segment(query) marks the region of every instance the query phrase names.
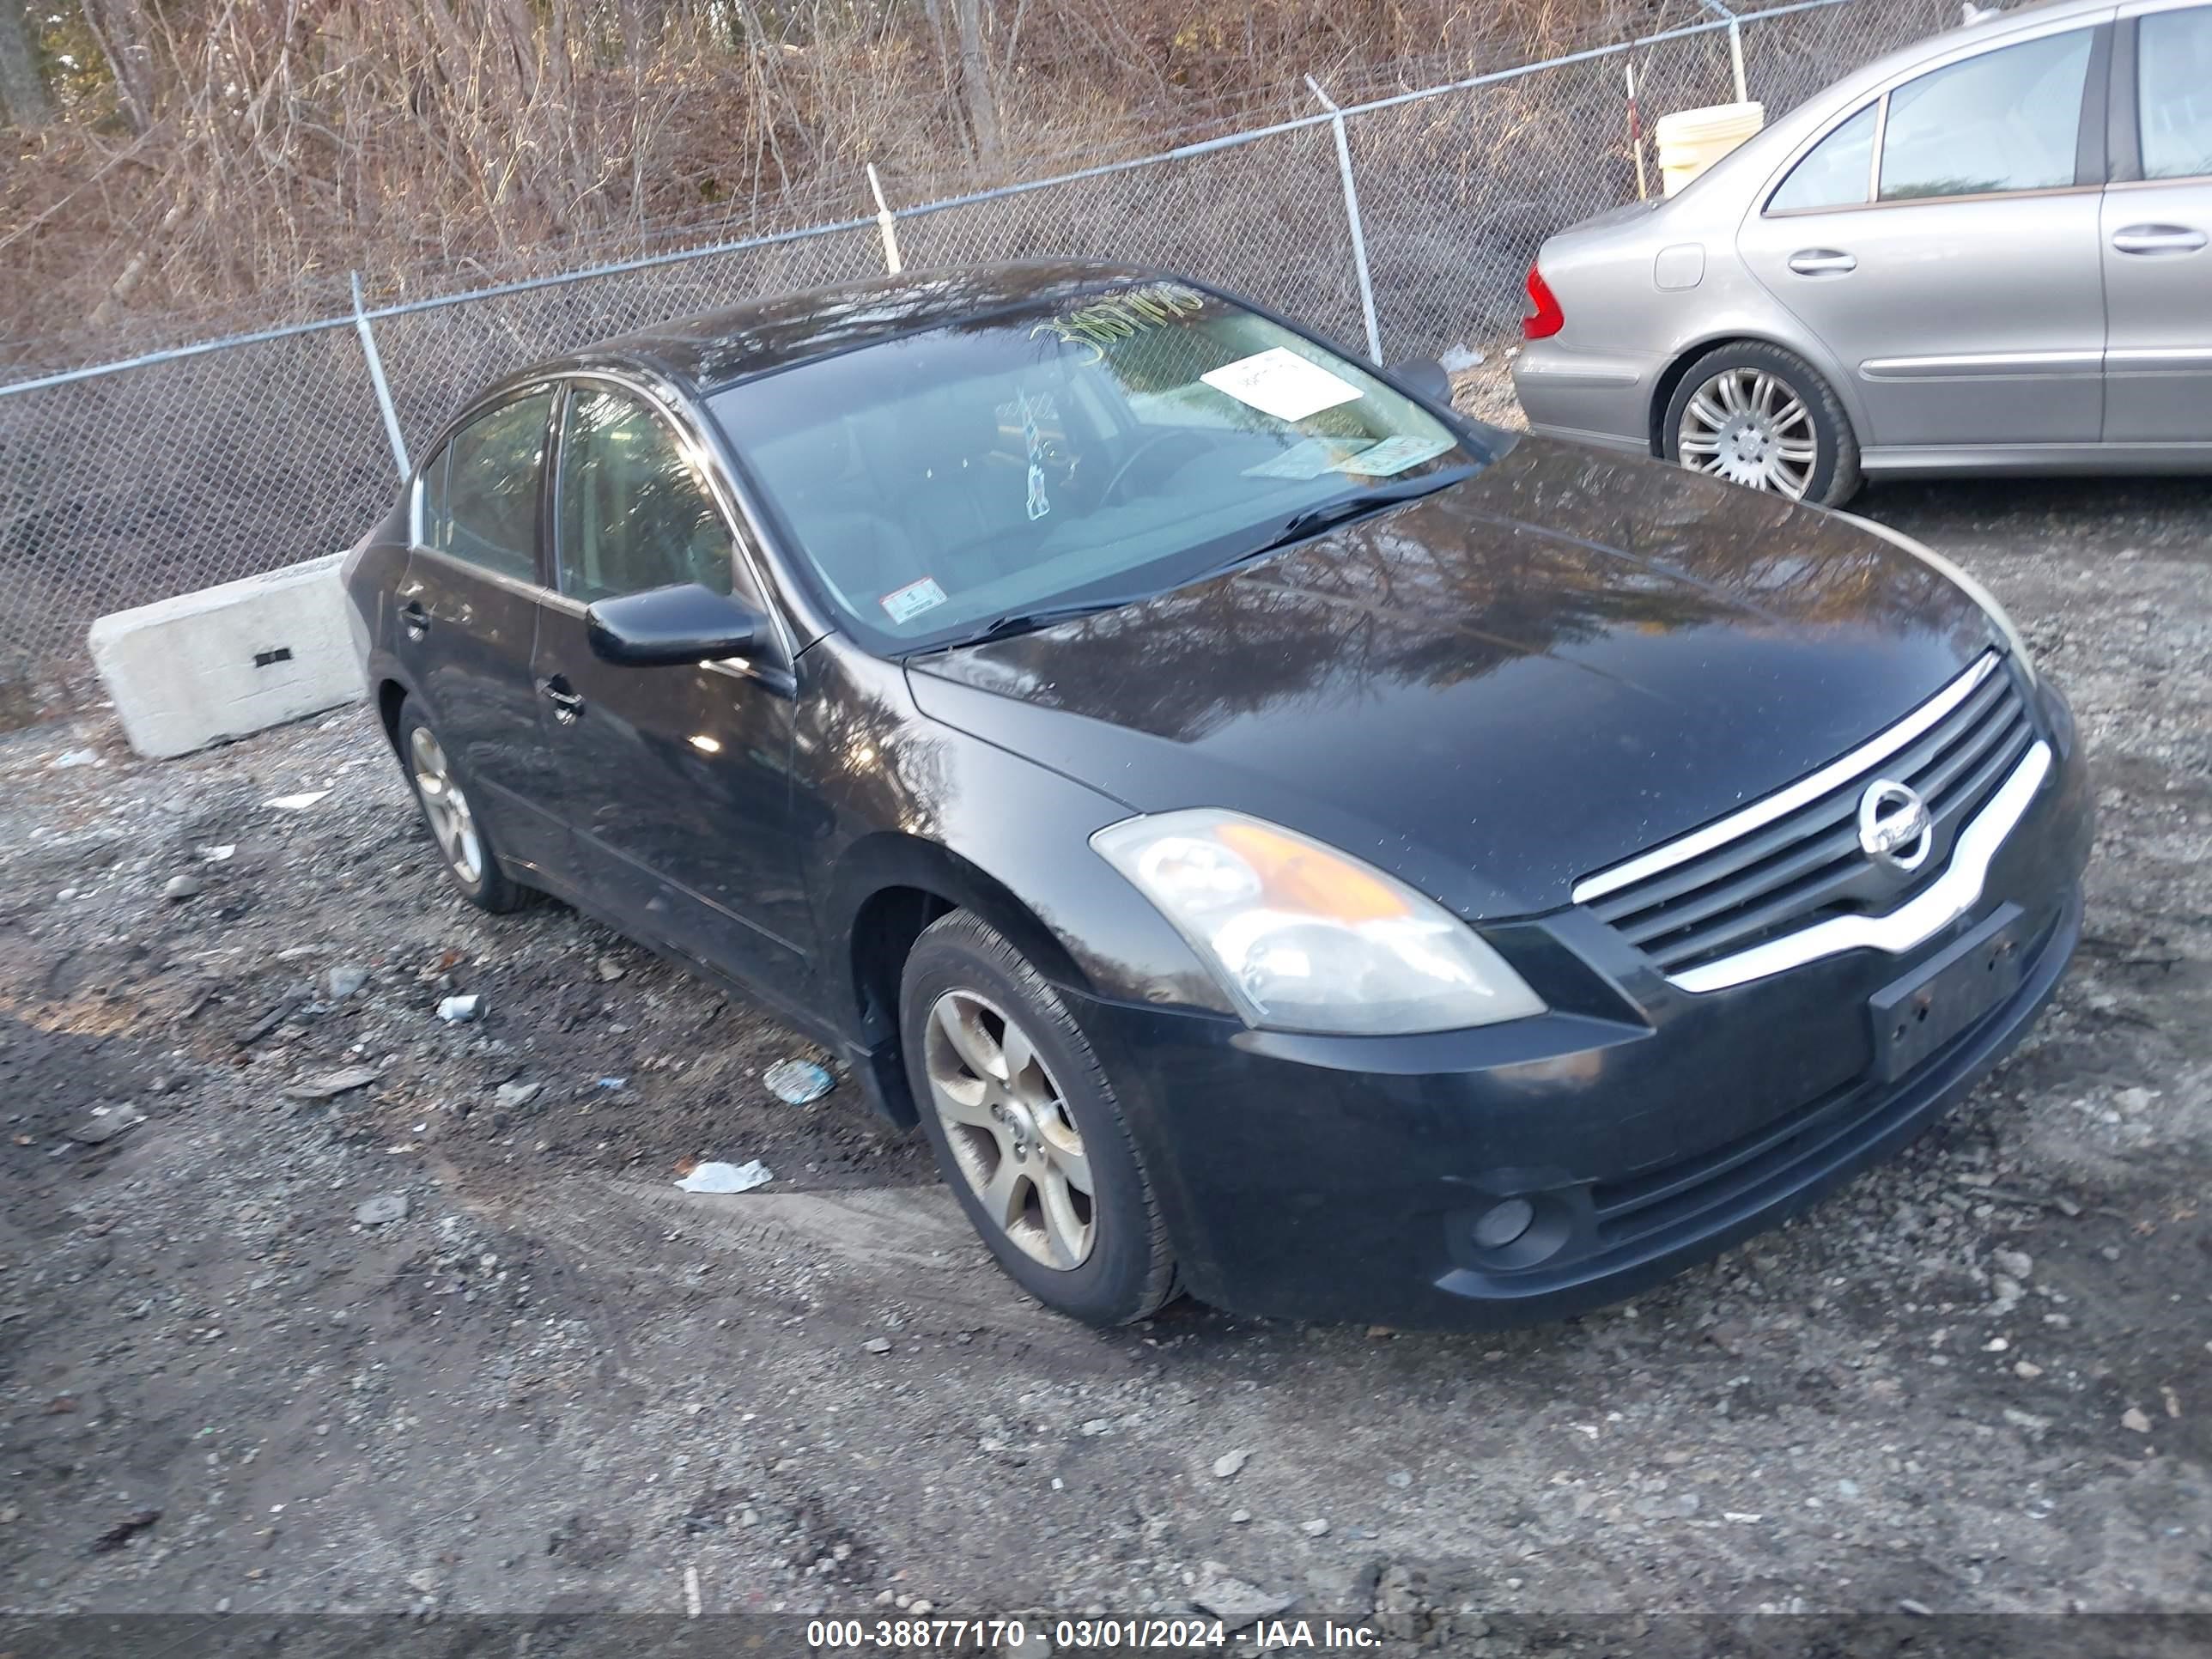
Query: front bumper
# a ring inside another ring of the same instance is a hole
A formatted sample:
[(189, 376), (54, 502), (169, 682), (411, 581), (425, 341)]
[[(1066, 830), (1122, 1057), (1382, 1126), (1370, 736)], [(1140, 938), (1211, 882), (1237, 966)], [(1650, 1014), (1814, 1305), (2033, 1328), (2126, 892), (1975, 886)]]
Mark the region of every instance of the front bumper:
[[(1580, 908), (1489, 934), (1550, 1006), (1547, 1015), (1480, 1030), (1387, 1038), (1321, 1037), (1254, 1031), (1225, 1019), (1071, 996), (1146, 1158), (1189, 1288), (1206, 1301), (1247, 1313), (1445, 1328), (1544, 1321), (1620, 1298), (1779, 1221), (1912, 1138), (2012, 1049), (2052, 994), (2078, 942), (2092, 811), (2085, 766), (2062, 705), (2048, 693), (2057, 762), (1993, 864), (1979, 904), (1905, 956), (1861, 949), (1723, 990), (1693, 994), (1675, 987), (1610, 929)], [(1881, 1080), (1869, 999), (2008, 910), (2027, 959), (2014, 992), (1900, 1077)], [(1534, 1221), (1502, 1249), (1478, 1243), (1477, 1221), (1509, 1197), (1529, 1203)]]

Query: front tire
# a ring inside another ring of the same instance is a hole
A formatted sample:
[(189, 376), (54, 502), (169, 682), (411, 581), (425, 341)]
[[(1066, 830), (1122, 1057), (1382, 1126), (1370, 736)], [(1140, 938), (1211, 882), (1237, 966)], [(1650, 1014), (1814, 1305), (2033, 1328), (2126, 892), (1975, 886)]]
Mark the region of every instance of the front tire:
[(1176, 1292), (1175, 1268), (1164, 1222), (1111, 1087), (1085, 1037), (1051, 986), (1008, 940), (969, 911), (953, 911), (935, 922), (918, 939), (902, 974), (901, 1021), (903, 1055), (922, 1124), (945, 1178), (1001, 1268), (1024, 1289), (1054, 1310), (1095, 1326), (1122, 1325), (1150, 1316)]
[(1676, 386), (1662, 421), (1666, 458), (1686, 468), (1747, 487), (1823, 505), (1838, 505), (1857, 492), (1862, 482), (1859, 447), (1846, 412), (1829, 384), (1803, 359), (1779, 347), (1760, 342), (1740, 342), (1716, 348), (1693, 362)]
[(501, 869), (489, 835), (479, 821), (462, 778), (436, 732), (410, 702), (402, 706), (397, 736), (400, 759), (449, 878), (472, 903), (493, 914), (512, 912), (527, 904), (534, 894), (513, 880)]

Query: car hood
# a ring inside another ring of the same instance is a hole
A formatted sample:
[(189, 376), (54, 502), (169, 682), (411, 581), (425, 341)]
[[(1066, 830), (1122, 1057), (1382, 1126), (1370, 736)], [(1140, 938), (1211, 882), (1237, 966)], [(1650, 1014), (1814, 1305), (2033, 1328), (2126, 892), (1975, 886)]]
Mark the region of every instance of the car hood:
[(908, 659), (908, 679), (922, 713), (1082, 781), (1140, 812), (1206, 805), (1241, 810), (1306, 831), (1385, 868), (1469, 917), (1530, 914), (1566, 904), (1574, 879), (1675, 836), (1817, 769), (1910, 711), (1996, 641), (1984, 613), (1936, 569), (1844, 518), (1635, 459), (1528, 438), (1465, 483), (1220, 575), (1137, 604), (1012, 638)]

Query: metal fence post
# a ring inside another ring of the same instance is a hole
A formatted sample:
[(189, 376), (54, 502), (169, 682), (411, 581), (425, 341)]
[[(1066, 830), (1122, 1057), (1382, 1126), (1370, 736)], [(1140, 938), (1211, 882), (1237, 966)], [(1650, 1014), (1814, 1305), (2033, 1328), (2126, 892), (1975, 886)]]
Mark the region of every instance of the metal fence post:
[(373, 331), (365, 307), (361, 280), (357, 270), (350, 273), (354, 319), (398, 475), (404, 479), (411, 471), (408, 453)]
[(1311, 75), (1307, 75), (1306, 83), (1326, 110), (1330, 112), (1350, 233), (1353, 259), (1370, 361), (1380, 367), (1382, 362), (1378, 325), (1355, 179), (1350, 155), (1345, 116)]
[(878, 209), (877, 220), (882, 240), (889, 274), (898, 275), (902, 271), (902, 262), (896, 239), (895, 214), (887, 206), (875, 164), (867, 163), (866, 176)]
[(1735, 100), (1739, 103), (1749, 102), (1745, 63), (1738, 15), (1722, 0), (1702, 0), (1705, 7), (1726, 21)]

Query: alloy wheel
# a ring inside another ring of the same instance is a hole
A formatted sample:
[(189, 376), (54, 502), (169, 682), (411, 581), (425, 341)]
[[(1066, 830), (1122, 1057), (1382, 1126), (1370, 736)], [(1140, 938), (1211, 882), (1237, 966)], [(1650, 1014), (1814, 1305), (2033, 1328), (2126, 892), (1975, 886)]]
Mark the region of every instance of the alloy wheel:
[(1747, 367), (1726, 368), (1700, 386), (1684, 410), (1678, 433), (1678, 453), (1682, 465), (1743, 485), (1802, 500), (1810, 485), (1819, 461), (1819, 436), (1806, 404), (1785, 380), (1767, 370)]
[(450, 866), (464, 884), (473, 888), (482, 876), (483, 866), (482, 842), (469, 802), (456, 781), (442, 746), (427, 726), (415, 726), (409, 743), (414, 781), (429, 825)]
[(1081, 1137), (1059, 1087), (1027, 1033), (999, 1006), (975, 992), (954, 989), (940, 996), (930, 1010), (924, 1038), (924, 1065), (932, 1102), (955, 1160), (992, 1222), (1024, 1253), (1048, 1267), (1071, 1271), (1089, 1258), (1095, 1239), (1097, 1210), (1092, 1177)]

